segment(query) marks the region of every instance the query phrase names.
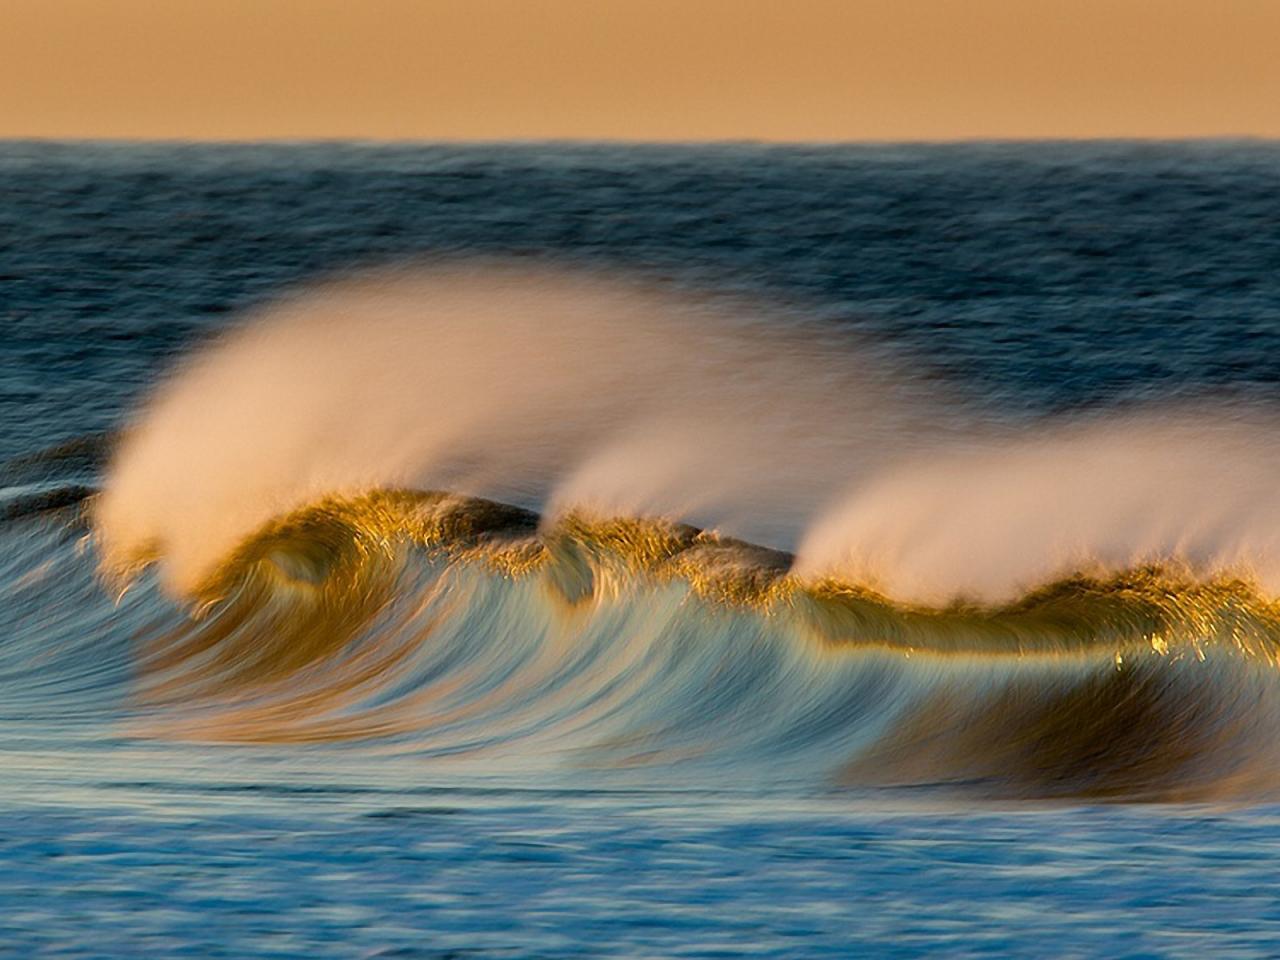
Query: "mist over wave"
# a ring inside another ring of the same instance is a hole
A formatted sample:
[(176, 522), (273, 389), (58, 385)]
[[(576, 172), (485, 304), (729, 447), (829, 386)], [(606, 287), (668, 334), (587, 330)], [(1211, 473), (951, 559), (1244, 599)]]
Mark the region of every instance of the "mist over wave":
[(784, 546), (793, 544), (816, 509), (845, 487), (939, 430), (936, 411), (908, 396), (911, 381), (832, 342), (769, 322), (771, 315), (707, 298), (679, 297), (630, 281), (489, 264), (467, 268), (384, 272), (323, 287), (278, 303), (185, 367), (157, 396), (117, 456), (97, 517), (109, 549), (116, 557), (158, 546), (177, 585), (189, 585), (227, 550), (271, 517), (327, 494), (390, 487), (444, 488), (559, 513), (570, 508), (680, 516)]
[(1187, 410), (1124, 416), (1037, 429), (967, 450), (942, 449), (878, 473), (812, 526), (800, 548), (797, 572), (805, 576), (836, 572), (874, 583), (892, 595), (937, 603), (958, 596), (986, 600), (1007, 600), (1033, 587), (1076, 571), (1102, 575), (1145, 565), (1174, 563), (1202, 576), (1239, 575), (1254, 579), (1270, 595), (1280, 591), (1280, 504), (1274, 494), (1280, 461), (1276, 426), (1260, 417)]
[(268, 521), (328, 495), (397, 488), (449, 490), (535, 508), (550, 522), (569, 514), (668, 517), (797, 554), (796, 575), (867, 583), (900, 600), (937, 606), (959, 599), (998, 603), (1071, 572), (1113, 573), (1146, 564), (1175, 564), (1201, 577), (1244, 575), (1272, 594), (1280, 589), (1280, 508), (1270, 494), (1280, 457), (1271, 420), (1214, 408), (1142, 411), (1077, 423), (1017, 425), (980, 418), (957, 398), (915, 378), (907, 361), (810, 323), (774, 323), (775, 307), (665, 290), (631, 279), (488, 262), (462, 266), (385, 270), (308, 289), (271, 305), (185, 365), (154, 397), (116, 455), (94, 517), (108, 566), (160, 558), (170, 586), (190, 592), (236, 547)]

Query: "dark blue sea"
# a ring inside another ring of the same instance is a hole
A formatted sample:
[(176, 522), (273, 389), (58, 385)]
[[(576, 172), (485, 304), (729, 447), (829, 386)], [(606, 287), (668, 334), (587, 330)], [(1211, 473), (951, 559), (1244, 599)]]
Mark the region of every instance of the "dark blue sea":
[(988, 143), (904, 146), (196, 144), (0, 142), (0, 955), (18, 957), (434, 958), (1277, 957), (1280, 942), (1280, 411), (1280, 145), (1268, 142)]

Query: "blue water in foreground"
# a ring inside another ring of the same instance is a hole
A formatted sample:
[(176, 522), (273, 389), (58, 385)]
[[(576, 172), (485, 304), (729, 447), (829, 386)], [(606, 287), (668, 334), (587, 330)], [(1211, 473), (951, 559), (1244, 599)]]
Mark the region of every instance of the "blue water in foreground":
[[(966, 957), (1267, 957), (1280, 955), (1280, 810), (1264, 803), (1190, 804), (957, 797), (922, 783), (889, 792), (786, 776), (786, 753), (770, 743), (767, 778), (644, 765), (609, 774), (532, 762), (520, 746), (456, 765), (401, 741), (223, 743), (174, 731), (134, 701), (161, 624), (188, 615), (149, 585), (118, 598), (93, 575), (92, 542), (65, 514), (9, 509), (23, 497), (102, 482), (102, 435), (124, 428), (148, 390), (180, 357), (225, 329), (244, 310), (329, 273), (402, 258), (496, 257), (637, 271), (673, 288), (777, 301), (836, 335), (848, 330), (1001, 418), (1036, 422), (1074, 413), (1222, 395), (1244, 404), (1271, 404), (1280, 388), (1280, 146), (1265, 143), (980, 145), (923, 147), (177, 146), (0, 143), (0, 892), (0, 955), (17, 957), (650, 958)], [(751, 720), (758, 688), (744, 679), (744, 712), (717, 715), (726, 739)], [(682, 733), (698, 741), (697, 702), (680, 701)], [(838, 715), (815, 706), (803, 717), (807, 736)]]
[(1278, 823), (1273, 813), (1229, 814), (1184, 810), (953, 811), (848, 802), (803, 802), (672, 794), (593, 796), (438, 791), (396, 796), (250, 791), (176, 792), (137, 806), (121, 798), (109, 806), (9, 807), (0, 818), (8, 876), (0, 884), (6, 912), (0, 926), (14, 955), (381, 958), (822, 957), (884, 956), (1241, 957), (1273, 955), (1279, 910), (1273, 896)]

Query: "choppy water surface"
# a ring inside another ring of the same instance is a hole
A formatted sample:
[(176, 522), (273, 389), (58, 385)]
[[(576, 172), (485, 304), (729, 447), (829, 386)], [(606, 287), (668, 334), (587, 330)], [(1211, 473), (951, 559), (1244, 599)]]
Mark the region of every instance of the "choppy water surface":
[(1054, 144), (894, 148), (382, 147), (163, 147), (14, 144), (0, 146), (0, 317), (0, 806), (5, 944), (19, 956), (836, 957), (860, 955), (1269, 956), (1280, 950), (1273, 885), (1280, 706), (1280, 509), (1274, 505), (1280, 300), (1280, 150), (1271, 144)]

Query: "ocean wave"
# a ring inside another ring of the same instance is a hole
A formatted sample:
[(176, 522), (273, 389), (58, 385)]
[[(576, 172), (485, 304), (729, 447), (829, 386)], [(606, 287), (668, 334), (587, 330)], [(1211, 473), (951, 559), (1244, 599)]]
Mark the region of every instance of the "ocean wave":
[(789, 555), (671, 521), (567, 515), (547, 524), (526, 510), (476, 498), (400, 489), (326, 498), (273, 520), (230, 552), (178, 609), (157, 590), (144, 565), (124, 569), (154, 620), (134, 635), (124, 725), (133, 735), (208, 742), (354, 744), (374, 753), (410, 753), (427, 761), (649, 775), (665, 783), (809, 783), (815, 787), (927, 787), (998, 796), (1181, 799), (1265, 794), (1272, 789), (1280, 608), (1243, 580), (1201, 581), (1173, 568), (1140, 568), (1102, 580), (1079, 576), (1051, 584), (1008, 604), (926, 607), (897, 603), (858, 583), (798, 578)]
[[(521, 772), (560, 770), (673, 783), (931, 787), (1000, 795), (1181, 799), (1275, 793), (1280, 512), (1269, 492), (1280, 461), (1271, 414), (1216, 406), (1124, 412), (1077, 422), (996, 423), (911, 377), (909, 363), (755, 305), (705, 299), (589, 274), (549, 274), (493, 265), (373, 274), (285, 299), (181, 367), (116, 441), (90, 438), (13, 468), (0, 533), (14, 547), (1, 576), (17, 626), (0, 668), (0, 692), (24, 712), (71, 695), (76, 717), (98, 704), (128, 736), (240, 743), (317, 744)], [(34, 636), (51, 643), (56, 669), (34, 654)], [(106, 462), (100, 491), (82, 475)]]

